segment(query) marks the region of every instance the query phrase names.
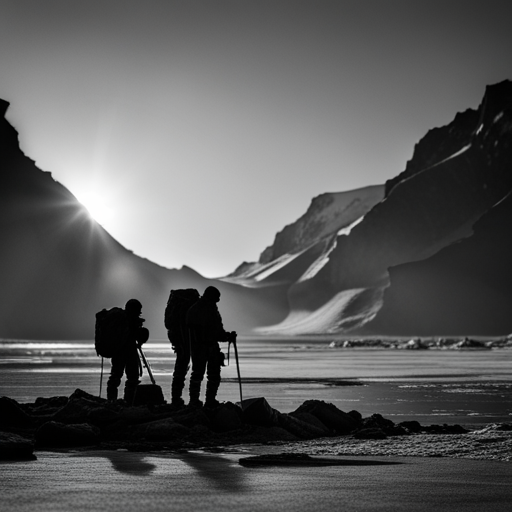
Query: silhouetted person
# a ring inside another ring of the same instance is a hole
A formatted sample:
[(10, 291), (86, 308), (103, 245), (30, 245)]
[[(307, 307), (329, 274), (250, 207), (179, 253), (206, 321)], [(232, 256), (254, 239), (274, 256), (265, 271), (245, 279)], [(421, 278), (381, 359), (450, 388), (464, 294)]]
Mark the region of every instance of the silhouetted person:
[(171, 290), (170, 296), (166, 307), (164, 319), (167, 330), (169, 340), (176, 356), (175, 363), (171, 385), (171, 401), (172, 405), (179, 407), (183, 406), (182, 392), (185, 385), (185, 381), (190, 365), (190, 339), (187, 325), (186, 324), (186, 314), (189, 309), (201, 297), (196, 289), (190, 288), (188, 289), (177, 289)]
[(205, 407), (213, 407), (220, 405), (216, 398), (221, 379), (221, 368), (224, 358), (219, 346), (219, 341), (229, 341), (235, 339), (236, 331), (228, 332), (224, 330), (222, 319), (217, 307), (221, 295), (219, 289), (209, 285), (204, 292), (202, 297), (188, 310), (186, 317), (187, 324), (189, 328), (191, 348), (192, 368), (189, 390), (190, 398), (189, 404), (195, 406), (202, 406), (200, 399), (201, 384), (206, 370), (207, 376)]
[(117, 353), (112, 356), (111, 361), (111, 370), (107, 385), (107, 400), (116, 400), (118, 397), (118, 388), (124, 373), (126, 374), (126, 378), (124, 390), (124, 399), (130, 406), (133, 402), (136, 388), (140, 382), (139, 378), (141, 375), (141, 365), (138, 353), (138, 347), (147, 341), (149, 335), (149, 331), (141, 326), (145, 320), (140, 317), (142, 310), (142, 304), (136, 299), (129, 299), (126, 304), (124, 310), (127, 322), (126, 339), (123, 345)]

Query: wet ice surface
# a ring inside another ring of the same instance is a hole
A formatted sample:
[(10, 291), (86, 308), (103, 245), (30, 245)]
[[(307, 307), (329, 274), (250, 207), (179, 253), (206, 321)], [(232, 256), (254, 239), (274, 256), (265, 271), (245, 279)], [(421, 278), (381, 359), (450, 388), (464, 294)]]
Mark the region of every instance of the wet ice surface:
[[(379, 413), (395, 422), (416, 420), (423, 424), (441, 423), (478, 424), (512, 421), (512, 349), (454, 351), (432, 350), (398, 350), (375, 348), (330, 348), (328, 340), (291, 339), (287, 340), (255, 339), (239, 339), (238, 343), (242, 381), (243, 398), (264, 396), (271, 406), (282, 412), (291, 412), (309, 398), (331, 402), (343, 411), (357, 410), (364, 416)], [(76, 342), (16, 342), (0, 341), (0, 393), (22, 402), (32, 402), (39, 396), (69, 396), (77, 388), (98, 396), (100, 386), (101, 360), (95, 354), (92, 341)], [(174, 357), (169, 342), (149, 342), (144, 348), (157, 382), (163, 389), (165, 398), (169, 400)], [(219, 393), (219, 400), (237, 402), (240, 398), (234, 354), (231, 349), (230, 364), (222, 370), (223, 380)], [(104, 397), (110, 362), (105, 359), (102, 392)], [(142, 380), (149, 382), (147, 375)]]
[[(472, 434), (403, 436), (378, 440), (358, 440), (347, 437), (329, 438), (272, 446), (249, 446), (220, 449), (219, 453), (136, 453), (123, 451), (70, 453), (37, 452), (38, 461), (0, 463), (1, 509), (9, 512), (48, 511), (227, 511), (330, 511), (334, 510), (355, 511), (386, 510), (398, 511), (509, 511), (512, 494), (512, 464), (505, 462), (512, 452), (512, 433), (484, 427), (491, 422), (511, 422), (512, 351), (508, 349), (480, 351), (405, 351), (370, 349), (330, 349), (327, 342), (238, 340), (244, 398), (263, 395), (273, 408), (289, 413), (308, 399), (325, 400), (345, 411), (355, 409), (367, 416), (377, 412), (394, 421), (416, 420), (423, 424), (472, 424)], [(52, 343), (11, 346), (0, 341), (0, 394), (29, 403), (39, 396), (70, 395), (77, 387), (95, 395), (99, 392), (101, 360), (96, 357), (91, 342), (56, 345)], [(303, 453), (318, 457), (345, 458), (348, 465), (323, 467), (242, 467), (237, 461), (244, 456), (266, 453)], [(144, 350), (168, 400), (174, 357), (168, 343), (149, 343)], [(230, 366), (224, 369), (219, 399), (235, 402), (240, 398), (233, 353)], [(397, 465), (371, 465), (375, 461), (398, 461)], [(110, 362), (105, 361), (103, 396)], [(368, 461), (370, 465), (349, 464), (353, 459)]]
[(83, 511), (210, 511), (330, 511), (334, 510), (355, 511), (384, 510), (404, 512), (442, 510), (491, 510), (495, 512), (509, 510), (512, 489), (509, 484), (512, 473), (512, 465), (497, 462), (444, 459), (424, 459), (396, 458), (393, 465), (377, 464), (390, 459), (366, 456), (367, 465), (352, 464), (349, 457), (344, 466), (314, 467), (310, 466), (245, 468), (238, 463), (239, 459), (248, 455), (249, 451), (218, 454), (199, 452), (183, 454), (157, 454), (100, 451), (69, 454), (41, 452), (37, 461), (0, 464), (0, 479), (2, 483), (2, 509), (10, 512)]

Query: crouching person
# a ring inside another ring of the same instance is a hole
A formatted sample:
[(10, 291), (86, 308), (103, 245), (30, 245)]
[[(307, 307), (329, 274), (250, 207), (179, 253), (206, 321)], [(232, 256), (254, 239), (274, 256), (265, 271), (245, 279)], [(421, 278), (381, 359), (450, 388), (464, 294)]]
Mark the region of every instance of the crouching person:
[(200, 398), (201, 386), (205, 373), (207, 377), (205, 407), (215, 407), (220, 404), (216, 399), (221, 380), (221, 366), (223, 366), (224, 356), (220, 350), (219, 341), (231, 341), (236, 339), (236, 331), (228, 332), (224, 330), (222, 319), (217, 307), (221, 295), (219, 289), (209, 285), (205, 290), (201, 298), (187, 311), (186, 320), (189, 329), (192, 366), (189, 388), (190, 401), (188, 405), (197, 406), (203, 406)]

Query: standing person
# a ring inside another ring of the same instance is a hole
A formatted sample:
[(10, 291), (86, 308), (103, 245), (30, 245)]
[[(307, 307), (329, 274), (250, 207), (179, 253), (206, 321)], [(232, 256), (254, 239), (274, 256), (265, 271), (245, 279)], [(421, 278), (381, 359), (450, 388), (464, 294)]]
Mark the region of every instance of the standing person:
[(202, 297), (187, 311), (186, 319), (190, 334), (192, 367), (189, 390), (190, 400), (189, 404), (193, 406), (202, 406), (200, 399), (201, 384), (206, 371), (207, 381), (205, 407), (214, 407), (219, 405), (216, 397), (221, 380), (221, 366), (223, 366), (224, 357), (219, 346), (219, 341), (230, 341), (236, 338), (236, 331), (228, 332), (224, 330), (222, 319), (217, 307), (221, 295), (219, 289), (209, 285), (205, 290)]
[(183, 406), (182, 392), (185, 385), (185, 381), (190, 365), (190, 342), (188, 328), (186, 322), (186, 314), (188, 310), (200, 297), (199, 292), (195, 289), (190, 288), (186, 289), (177, 289), (171, 290), (164, 315), (164, 323), (167, 330), (168, 338), (171, 343), (175, 356), (175, 363), (171, 387), (171, 404), (177, 407)]
[(129, 299), (125, 305), (124, 312), (126, 318), (125, 327), (124, 341), (122, 345), (111, 358), (111, 369), (110, 376), (107, 383), (107, 400), (116, 400), (118, 396), (118, 388), (124, 373), (126, 374), (126, 378), (124, 390), (124, 399), (130, 406), (133, 402), (136, 388), (140, 382), (139, 378), (142, 372), (141, 364), (138, 353), (138, 349), (142, 344), (146, 342), (149, 336), (149, 331), (142, 327), (145, 319), (140, 318), (142, 310), (142, 304), (136, 299)]

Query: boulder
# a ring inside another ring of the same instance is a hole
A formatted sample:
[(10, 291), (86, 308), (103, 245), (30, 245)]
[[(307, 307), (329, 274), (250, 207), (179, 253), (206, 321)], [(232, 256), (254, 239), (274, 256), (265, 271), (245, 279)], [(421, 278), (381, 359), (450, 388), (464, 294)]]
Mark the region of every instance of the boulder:
[(129, 430), (130, 437), (138, 440), (155, 441), (169, 441), (182, 438), (189, 433), (189, 429), (173, 420), (171, 417), (146, 423), (132, 426)]
[(279, 414), (279, 426), (280, 426), (295, 436), (300, 439), (312, 439), (326, 436), (325, 429), (322, 429), (310, 423), (301, 420), (291, 414)]
[(386, 439), (387, 437), (386, 433), (380, 428), (376, 427), (371, 427), (367, 428), (362, 428), (353, 434), (353, 437), (357, 439)]
[(398, 426), (392, 421), (383, 417), (382, 415), (378, 414), (374, 414), (371, 416), (363, 419), (361, 427), (363, 429), (380, 429), (388, 436), (405, 435), (409, 433), (403, 426)]
[(332, 435), (333, 432), (324, 425), (317, 417), (310, 413), (305, 412), (299, 413), (295, 412), (290, 414), (300, 420), (304, 422), (312, 425), (324, 432), (324, 436)]
[(175, 421), (187, 427), (191, 428), (198, 425), (201, 425), (205, 427), (210, 428), (211, 422), (204, 409), (200, 408), (190, 407), (185, 407), (178, 412), (172, 416)]
[(307, 400), (292, 413), (294, 415), (301, 413), (309, 413), (315, 416), (329, 429), (338, 434), (347, 434), (357, 429), (360, 424), (354, 415), (346, 413), (340, 410), (332, 404), (317, 400)]
[(36, 447), (62, 447), (83, 446), (96, 445), (100, 440), (100, 430), (96, 427), (86, 423), (78, 424), (66, 424), (53, 421), (45, 423), (38, 428), (35, 433), (35, 437)]
[(34, 450), (34, 445), (32, 441), (21, 436), (13, 433), (0, 432), (0, 460), (35, 460), (36, 458), (33, 452)]
[(33, 427), (34, 424), (32, 419), (19, 405), (16, 401), (3, 395), (0, 399), (0, 428), (28, 428)]
[(258, 397), (256, 398), (246, 399), (241, 402), (241, 406), (243, 413), (243, 420), (246, 424), (261, 426), (275, 426), (279, 424), (279, 412), (270, 406), (264, 397)]
[(430, 434), (464, 434), (470, 432), (459, 424), (452, 425), (444, 424), (442, 425), (432, 425), (423, 427), (424, 431)]
[(421, 424), (417, 421), (414, 420), (401, 422), (397, 426), (400, 427), (404, 428), (407, 432), (412, 433), (416, 433), (421, 432), (422, 428)]
[(236, 430), (242, 428), (243, 425), (242, 420), (242, 410), (237, 406), (231, 402), (227, 402), (217, 407), (207, 414), (209, 416), (211, 424), (211, 429), (216, 432), (226, 432)]

